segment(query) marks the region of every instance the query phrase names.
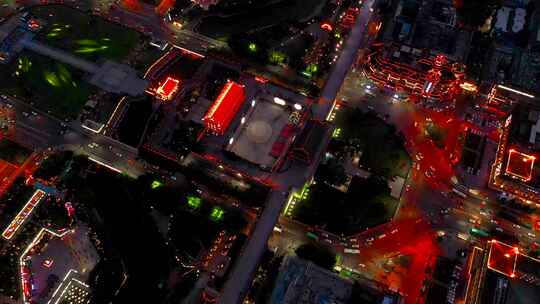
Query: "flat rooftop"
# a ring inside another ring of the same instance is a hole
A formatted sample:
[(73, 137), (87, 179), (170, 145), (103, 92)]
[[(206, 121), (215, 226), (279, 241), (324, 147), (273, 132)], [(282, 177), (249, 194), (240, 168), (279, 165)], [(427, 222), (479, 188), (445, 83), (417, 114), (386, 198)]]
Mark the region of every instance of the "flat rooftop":
[(508, 153), (508, 157), (506, 166), (505, 173), (513, 177), (521, 180), (527, 182), (532, 179), (533, 172), (535, 161), (535, 156), (526, 154), (518, 151), (514, 149), (509, 149)]
[(295, 257), (287, 257), (282, 264), (271, 299), (270, 303), (281, 303), (285, 304), (292, 303), (298, 304), (319, 303), (347, 303), (351, 295), (352, 289), (352, 283), (349, 281), (340, 277), (336, 274), (311, 263)]
[[(43, 245), (43, 249), (35, 253), (31, 252), (28, 256), (30, 262), (30, 270), (32, 274), (34, 288), (32, 294), (32, 299), (36, 304), (47, 303), (53, 298), (61, 295), (55, 290), (71, 288), (63, 283), (68, 283), (71, 279), (70, 274), (78, 273), (77, 279), (82, 282), (86, 280), (90, 271), (93, 269), (100, 259), (99, 255), (89, 238), (89, 228), (84, 225), (80, 225), (73, 230), (66, 233), (62, 238), (54, 235), (49, 239), (44, 237), (39, 239)], [(67, 279), (55, 282), (50, 286), (48, 282), (50, 276)], [(55, 303), (61, 303), (57, 301)]]
[[(227, 148), (227, 150), (252, 163), (266, 167), (272, 167), (278, 159), (286, 150), (287, 141), (292, 137), (293, 129), (286, 128), (290, 122), (289, 117), (293, 111), (290, 106), (277, 104), (264, 98), (257, 98), (256, 102), (252, 108), (242, 120)], [(279, 144), (284, 146), (277, 147)]]
[(514, 278), (516, 275), (516, 267), (517, 259), (519, 255), (519, 249), (517, 248), (495, 240), (492, 240), (490, 246), (488, 260), (488, 268), (509, 277)]

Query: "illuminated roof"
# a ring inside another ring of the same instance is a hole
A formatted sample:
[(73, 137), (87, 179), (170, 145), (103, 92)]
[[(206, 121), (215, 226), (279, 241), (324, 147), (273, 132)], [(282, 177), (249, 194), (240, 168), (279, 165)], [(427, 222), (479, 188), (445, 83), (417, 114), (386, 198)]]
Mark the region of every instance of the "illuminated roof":
[(520, 152), (513, 149), (509, 149), (508, 154), (508, 158), (506, 166), (505, 173), (513, 177), (526, 182), (530, 181), (532, 177), (535, 159), (535, 156), (525, 154)]
[[(261, 98), (256, 100), (251, 110), (240, 121), (240, 125), (233, 135), (230, 139), (227, 149), (242, 158), (252, 163), (269, 168), (272, 168), (276, 163), (277, 159), (281, 157), (292, 142), (292, 137), (295, 133), (295, 126), (290, 127), (290, 132), (283, 132), (281, 131), (289, 125), (289, 118), (291, 114), (291, 109)], [(274, 149), (275, 144), (279, 145), (280, 149)]]
[(204, 121), (207, 128), (218, 134), (223, 135), (243, 103), (245, 98), (244, 95), (244, 86), (236, 83), (232, 81), (228, 81), (223, 88), (221, 92), (216, 99), (205, 115), (202, 120)]
[(31, 214), (34, 209), (45, 195), (46, 193), (41, 190), (36, 190), (34, 193), (21, 210), (11, 222), (7, 228), (6, 228), (2, 234), (3, 237), (8, 240), (12, 238), (16, 232), (25, 221)]
[(491, 240), (490, 245), (488, 260), (488, 268), (492, 270), (512, 278), (515, 277), (515, 272), (517, 259), (519, 255), (519, 249), (496, 240)]
[(161, 99), (166, 100), (170, 100), (173, 95), (178, 89), (178, 88), (180, 81), (177, 79), (171, 77), (167, 77), (167, 78), (163, 83), (157, 90), (156, 92)]
[(54, 292), (51, 298), (47, 303), (50, 304), (89, 304), (91, 300), (90, 286), (81, 280), (82, 278), (78, 271), (74, 269), (70, 269), (65, 276), (58, 287)]

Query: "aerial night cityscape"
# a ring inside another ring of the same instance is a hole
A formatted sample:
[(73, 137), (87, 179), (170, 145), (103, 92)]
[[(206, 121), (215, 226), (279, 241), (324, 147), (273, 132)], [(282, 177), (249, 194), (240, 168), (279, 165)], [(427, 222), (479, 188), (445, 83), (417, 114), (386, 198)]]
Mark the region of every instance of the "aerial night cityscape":
[(540, 0), (0, 0), (0, 304), (530, 304), (540, 304)]

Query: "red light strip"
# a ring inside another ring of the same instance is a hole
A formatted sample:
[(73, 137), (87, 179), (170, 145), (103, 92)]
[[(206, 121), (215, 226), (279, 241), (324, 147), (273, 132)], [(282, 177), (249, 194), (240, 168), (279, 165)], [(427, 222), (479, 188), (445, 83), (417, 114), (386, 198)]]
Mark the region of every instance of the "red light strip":
[(227, 82), (224, 88), (221, 92), (220, 94), (213, 105), (203, 119), (204, 120), (211, 118), (217, 110), (222, 103), (224, 99), (229, 93), (233, 86), (233, 82), (229, 81), (230, 82)]

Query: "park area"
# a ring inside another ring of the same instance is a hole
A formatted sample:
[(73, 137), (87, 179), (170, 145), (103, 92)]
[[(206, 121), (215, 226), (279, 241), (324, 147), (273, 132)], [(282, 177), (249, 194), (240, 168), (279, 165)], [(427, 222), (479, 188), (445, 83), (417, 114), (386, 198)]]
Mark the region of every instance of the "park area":
[(30, 9), (30, 14), (40, 19), (45, 21), (45, 27), (37, 34), (37, 39), (47, 44), (64, 50), (92, 61), (96, 61), (104, 59), (119, 61), (125, 58), (140, 41), (140, 36), (138, 32), (110, 22), (98, 16), (89, 15), (84, 12), (66, 6), (58, 5), (52, 6), (38, 6)]
[(55, 158), (51, 158), (51, 173), (45, 175), (54, 175), (67, 170), (56, 170), (63, 165), (70, 168), (67, 176), (60, 180), (58, 187), (65, 189), (68, 196), (78, 210), (95, 210), (99, 217), (103, 228), (105, 241), (115, 252), (125, 265), (129, 279), (117, 297), (121, 303), (136, 302), (151, 303), (162, 300), (163, 294), (157, 286), (161, 282), (171, 274), (171, 269), (178, 267), (180, 261), (186, 265), (193, 265), (200, 261), (201, 255), (208, 251), (221, 231), (226, 231), (230, 236), (243, 232), (248, 223), (239, 209), (220, 204), (196, 192), (194, 187), (179, 175), (176, 183), (165, 182), (154, 175), (143, 175), (136, 180), (114, 173), (103, 167), (97, 166), (85, 159), (77, 158), (66, 161), (69, 155), (60, 154)]
[(398, 208), (401, 188), (395, 185), (397, 180), (403, 180), (407, 176), (411, 166), (411, 161), (401, 139), (392, 125), (390, 125), (373, 113), (365, 113), (358, 109), (342, 108), (335, 118), (336, 128), (324, 159), (319, 166), (315, 174), (315, 180), (309, 187), (308, 195), (302, 195), (291, 214), (293, 218), (308, 225), (316, 225), (327, 231), (340, 235), (350, 235), (390, 221)]
[(407, 175), (411, 166), (411, 160), (404, 146), (404, 142), (398, 135), (394, 126), (388, 124), (383, 120), (371, 112), (365, 113), (358, 109), (344, 108), (337, 113), (335, 122), (336, 126), (336, 130), (331, 141), (329, 148), (329, 152), (337, 155), (361, 153), (359, 164), (362, 168), (374, 174), (388, 178), (392, 178), (398, 176), (405, 178)]
[(99, 62), (97, 61), (111, 60), (128, 64), (141, 72), (145, 72), (148, 67), (162, 55), (161, 51), (150, 45), (150, 39), (147, 39), (137, 31), (109, 21), (99, 16), (90, 15), (85, 12), (63, 5), (34, 6), (29, 12), (34, 16), (45, 21), (45, 26), (37, 35), (36, 39), (48, 45), (61, 49), (90, 61)]
[[(161, 51), (149, 45), (148, 39), (144, 39), (138, 32), (111, 22), (98, 16), (90, 15), (70, 7), (60, 5), (34, 6), (29, 10), (30, 14), (44, 21), (44, 28), (36, 34), (35, 40), (60, 49), (92, 62), (111, 60), (128, 64), (138, 70), (143, 72), (158, 58), (162, 55)], [(99, 93), (98, 89), (86, 82), (84, 72), (68, 65), (30, 51), (23, 50), (19, 55), (0, 75), (0, 92), (32, 102), (34, 106), (57, 117), (64, 119), (75, 119), (92, 95)]]
[(366, 179), (358, 177), (354, 177), (347, 192), (343, 192), (323, 182), (314, 183), (309, 189), (309, 194), (298, 202), (293, 214), (293, 218), (305, 224), (318, 226), (325, 230), (338, 235), (351, 235), (372, 227), (382, 224), (390, 220), (394, 215), (399, 203), (397, 199), (392, 198), (386, 181), (378, 177), (372, 176)]
[(75, 118), (87, 101), (90, 94), (96, 92), (98, 89), (90, 85), (83, 81), (83, 73), (69, 66), (46, 57), (29, 51), (23, 51), (15, 62), (11, 66), (7, 67), (5, 72), (0, 73), (0, 91), (32, 102), (40, 109), (61, 118)]

